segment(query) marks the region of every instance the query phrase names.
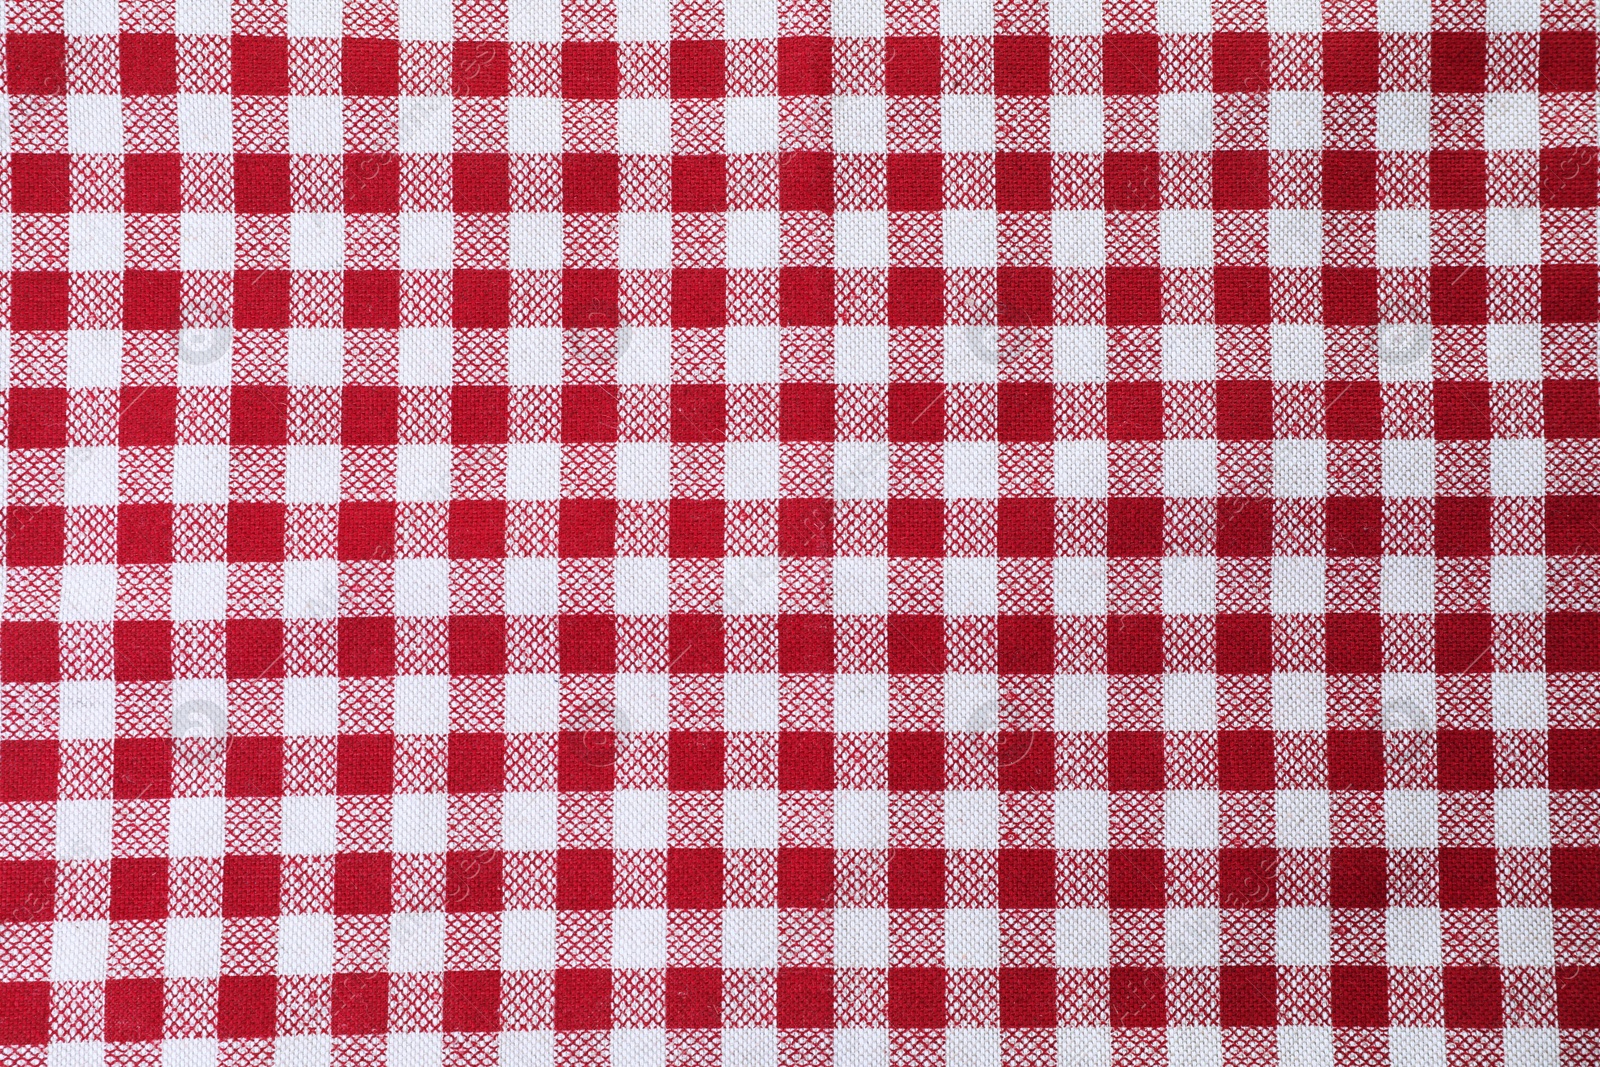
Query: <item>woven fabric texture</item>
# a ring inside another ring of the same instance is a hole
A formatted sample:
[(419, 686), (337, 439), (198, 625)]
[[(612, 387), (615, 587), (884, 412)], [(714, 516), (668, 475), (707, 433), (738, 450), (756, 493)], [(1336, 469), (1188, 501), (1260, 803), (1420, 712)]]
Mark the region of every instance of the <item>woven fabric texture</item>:
[(0, 176), (3, 613), (0, 617), (0, 1062), (19, 1067), (1538, 1067), (1600, 1062), (1600, 394), (1597, 389), (1596, 9), (1570, 0), (685, 0), (11, 0), (4, 9)]

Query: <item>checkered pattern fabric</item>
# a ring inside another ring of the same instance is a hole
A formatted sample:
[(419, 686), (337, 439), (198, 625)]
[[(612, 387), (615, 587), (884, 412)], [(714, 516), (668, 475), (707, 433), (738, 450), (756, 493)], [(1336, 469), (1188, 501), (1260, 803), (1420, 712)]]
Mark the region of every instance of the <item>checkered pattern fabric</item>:
[(1539, 1066), (1600, 1061), (1600, 394), (1597, 390), (1596, 14), (1569, 0), (558, 0), (10, 0), (3, 48), (4, 585), (0, 640), (0, 1062), (21, 1067), (729, 1067)]

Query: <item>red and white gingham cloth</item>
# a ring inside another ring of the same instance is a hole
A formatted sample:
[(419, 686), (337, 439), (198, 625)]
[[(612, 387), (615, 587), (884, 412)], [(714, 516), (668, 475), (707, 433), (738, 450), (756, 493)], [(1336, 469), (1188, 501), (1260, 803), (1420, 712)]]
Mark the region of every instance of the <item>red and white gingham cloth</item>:
[(1596, 13), (1574, 0), (803, 0), (262, 0), (12, 0), (5, 8), (3, 131), (4, 604), (0, 632), (0, 1062), (21, 1067), (705, 1067), (1540, 1066), (1600, 1060), (1600, 396), (1597, 392)]

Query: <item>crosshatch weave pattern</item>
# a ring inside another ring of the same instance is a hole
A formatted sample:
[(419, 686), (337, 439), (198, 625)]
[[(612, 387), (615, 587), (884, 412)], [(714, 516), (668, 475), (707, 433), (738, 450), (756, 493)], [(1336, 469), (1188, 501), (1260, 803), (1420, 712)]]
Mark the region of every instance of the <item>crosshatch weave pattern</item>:
[(25, 1067), (709, 1067), (1538, 1066), (1600, 1062), (1600, 395), (1597, 391), (1596, 33), (1593, 5), (1551, 0), (724, 0), (262, 0), (9, 0), (3, 49), (4, 599), (0, 630), (0, 1061)]

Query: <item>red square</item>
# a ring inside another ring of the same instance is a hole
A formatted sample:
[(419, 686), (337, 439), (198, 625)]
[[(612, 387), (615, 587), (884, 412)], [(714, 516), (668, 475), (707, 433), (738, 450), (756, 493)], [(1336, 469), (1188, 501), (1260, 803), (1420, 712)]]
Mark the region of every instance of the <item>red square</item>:
[(458, 329), (504, 329), (509, 326), (510, 308), (510, 271), (496, 269), (461, 269), (453, 271), (452, 325)]
[(1540, 153), (1540, 205), (1549, 208), (1576, 208), (1593, 207), (1596, 203), (1596, 155), (1591, 148), (1543, 148)]
[(1600, 848), (1592, 846), (1576, 847), (1559, 847), (1551, 848), (1550, 858), (1551, 878), (1551, 905), (1556, 908), (1600, 908)]
[(891, 327), (918, 326), (935, 326), (944, 324), (944, 297), (945, 275), (943, 269), (931, 268), (890, 267), (888, 273), (888, 322)]
[(777, 905), (781, 908), (828, 908), (833, 906), (834, 895), (833, 850), (824, 848), (779, 847), (777, 863)]
[(1275, 764), (1274, 735), (1271, 730), (1222, 730), (1217, 733), (1218, 787), (1223, 791), (1266, 791), (1275, 788)]
[(1050, 441), (1054, 439), (1053, 387), (1048, 383), (1002, 382), (997, 386), (997, 439), (1003, 442)]
[(668, 788), (675, 791), (696, 791), (721, 790), (725, 784), (724, 765), (726, 738), (721, 732), (671, 731), (668, 740)]
[[(619, 271), (612, 269), (586, 269), (571, 268), (562, 271), (562, 325), (569, 329), (615, 329), (619, 321)], [(563, 388), (563, 399), (571, 388), (600, 389), (600, 386), (567, 387)], [(576, 440), (565, 436), (563, 440)], [(565, 434), (565, 417), (562, 428)]]
[(1269, 674), (1272, 668), (1272, 620), (1269, 614), (1218, 614), (1216, 622), (1216, 670), (1218, 674)]
[(455, 97), (503, 97), (507, 95), (509, 80), (509, 51), (506, 43), (494, 41), (468, 41), (458, 40), (454, 43), (452, 59), (452, 90)]
[(1551, 729), (1548, 734), (1549, 783), (1552, 790), (1600, 790), (1600, 730), (1592, 729)]
[(560, 968), (554, 972), (554, 1027), (556, 1031), (610, 1030), (612, 1024), (612, 970), (603, 968), (587, 969)]
[(286, 329), (290, 322), (290, 272), (285, 270), (249, 270), (234, 272), (234, 326), (238, 328), (261, 329)]
[(946, 973), (942, 968), (926, 967), (891, 967), (888, 972), (886, 1017), (890, 1027), (897, 1029), (938, 1029), (948, 1026), (945, 1002)]
[(1222, 498), (1217, 501), (1217, 555), (1223, 557), (1263, 557), (1271, 555), (1273, 520), (1271, 498), (1248, 498)]
[(777, 42), (777, 70), (779, 96), (832, 96), (832, 86), (831, 37), (797, 37), (781, 36)]
[(9, 391), (9, 413), (10, 421), (8, 443), (11, 449), (52, 448), (64, 448), (66, 443), (67, 390), (59, 388), (17, 387)]
[(1368, 31), (1330, 32), (1322, 34), (1322, 62), (1324, 91), (1328, 93), (1351, 94), (1375, 94), (1379, 88), (1379, 34)]
[(1323, 295), (1323, 321), (1325, 325), (1375, 325), (1377, 321), (1377, 273), (1375, 268), (1357, 267), (1324, 267), (1321, 271)]
[(1112, 674), (1159, 674), (1163, 672), (1164, 654), (1161, 616), (1150, 614), (1123, 614), (1106, 616), (1106, 659), (1108, 672)]
[(781, 967), (777, 969), (776, 994), (777, 1027), (781, 1029), (830, 1029), (834, 1024), (834, 1006), (833, 969), (829, 967)]
[(391, 502), (373, 501), (364, 502), (350, 501), (339, 504), (338, 523), (338, 558), (342, 560), (369, 560), (394, 558), (396, 506)]
[(1383, 528), (1382, 499), (1378, 497), (1333, 496), (1325, 501), (1326, 516), (1325, 523), (1326, 548), (1328, 555), (1338, 557), (1376, 557), (1382, 554), (1382, 534)]
[(386, 795), (393, 792), (395, 738), (390, 734), (342, 734), (338, 737), (336, 791), (338, 795)]
[(1325, 617), (1326, 666), (1328, 672), (1336, 674), (1361, 673), (1376, 673), (1382, 670), (1382, 634), (1380, 618), (1376, 613), (1328, 613)]
[(833, 268), (821, 267), (782, 267), (779, 271), (779, 322), (785, 326), (832, 326), (835, 322), (835, 273)]
[(562, 656), (562, 673), (610, 673), (616, 670), (616, 617), (609, 614), (563, 614), (560, 624), (560, 652)]
[(779, 500), (778, 531), (778, 554), (784, 557), (808, 557), (829, 556), (833, 555), (834, 503), (831, 499), (786, 499)]
[(5, 916), (7, 922), (52, 922), (55, 916), (54, 901), (56, 878), (56, 863), (50, 860), (0, 860), (0, 913)]
[(217, 1034), (219, 1038), (258, 1039), (272, 1037), (276, 1031), (277, 981), (274, 975), (245, 976), (225, 975), (218, 980)]
[(1435, 324), (1460, 325), (1482, 324), (1488, 322), (1488, 293), (1486, 268), (1473, 266), (1461, 267), (1434, 267), (1431, 272), (1431, 318)]
[(1362, 1027), (1379, 1028), (1389, 1026), (1388, 969), (1382, 966), (1335, 965), (1330, 970), (1331, 1014), (1334, 1028)]
[(1270, 440), (1273, 436), (1273, 403), (1271, 383), (1266, 381), (1240, 381), (1225, 380), (1216, 382), (1216, 436), (1222, 440)]
[(1546, 666), (1549, 671), (1600, 671), (1600, 614), (1562, 611), (1549, 613), (1546, 617)]
[(1493, 670), (1492, 641), (1492, 617), (1486, 613), (1442, 613), (1435, 614), (1435, 669), (1441, 673), (1485, 673)]
[[(58, 743), (54, 741), (17, 739), (0, 741), (0, 799), (11, 801), (51, 801), (57, 799), (60, 758)], [(12, 626), (26, 624), (6, 624)]]
[(718, 155), (676, 155), (672, 156), (671, 207), (674, 212), (723, 212), (727, 208), (726, 181), (726, 156)]
[(779, 733), (778, 764), (778, 789), (783, 790), (831, 790), (835, 787), (834, 768), (834, 733), (819, 731), (798, 731), (790, 730)]
[(936, 732), (914, 731), (891, 731), (887, 736), (887, 780), (890, 791), (942, 791), (946, 786), (944, 758), (945, 750), (945, 735)]
[(890, 37), (884, 41), (884, 74), (886, 91), (889, 96), (934, 96), (940, 93), (940, 75), (941, 71), (940, 38), (936, 36)]
[(1543, 384), (1544, 437), (1548, 438), (1591, 438), (1600, 436), (1600, 390), (1594, 380), (1546, 380)]
[(720, 909), (724, 904), (723, 884), (724, 880), (723, 851), (719, 848), (668, 848), (666, 858), (666, 904), (671, 909)]
[(1056, 1026), (1056, 970), (1044, 967), (1002, 967), (999, 971), (999, 990), (1000, 1024), (1002, 1028), (1048, 1028)]
[(1538, 50), (1539, 60), (1538, 89), (1546, 93), (1583, 93), (1596, 91), (1596, 35), (1594, 31), (1553, 30), (1541, 32)]
[(667, 1029), (716, 1029), (722, 1023), (722, 969), (718, 967), (685, 967), (671, 966), (665, 969), (665, 1022)]
[(1487, 34), (1480, 32), (1433, 32), (1430, 63), (1432, 88), (1434, 93), (1482, 93), (1485, 87), (1486, 69)]
[(1111, 211), (1153, 211), (1161, 208), (1160, 156), (1153, 152), (1107, 152), (1104, 158), (1105, 207)]
[(1167, 1012), (1165, 983), (1166, 971), (1161, 968), (1127, 967), (1111, 967), (1109, 977), (1110, 1018), (1113, 1028), (1158, 1028), (1167, 1026)]
[(115, 677), (120, 681), (164, 681), (172, 678), (172, 624), (167, 621), (152, 620), (148, 621), (118, 621), (113, 624), (114, 642)]
[(1386, 849), (1366, 846), (1366, 848), (1335, 848), (1330, 851), (1329, 903), (1334, 908), (1384, 908), (1387, 904)]
[(1001, 498), (996, 501), (996, 551), (999, 558), (1040, 558), (1053, 556), (1055, 551), (1055, 531), (1054, 500), (1050, 498)]
[(834, 207), (833, 179), (834, 175), (834, 157), (828, 152), (794, 151), (783, 153), (779, 159), (779, 208), (783, 210), (833, 212)]
[(562, 96), (568, 99), (617, 99), (619, 83), (618, 44), (608, 41), (564, 41), (561, 46), (561, 84)]
[(497, 851), (451, 851), (446, 855), (445, 870), (445, 909), (447, 913), (500, 912), (503, 907), (503, 854)]
[(1430, 153), (1430, 204), (1436, 210), (1482, 210), (1486, 204), (1486, 152), (1479, 150), (1446, 150)]
[(1220, 93), (1264, 93), (1270, 88), (1270, 59), (1267, 33), (1255, 32), (1227, 32), (1214, 34), (1212, 38), (1212, 71), (1213, 91)]
[(721, 674), (725, 668), (725, 659), (723, 615), (708, 613), (673, 613), (669, 619), (668, 654), (669, 658), (668, 671), (674, 674)]
[(60, 680), (59, 626), (52, 622), (2, 622), (0, 626), (0, 681), (18, 683), (55, 682)]
[(119, 858), (112, 858), (110, 866), (110, 893), (108, 917), (113, 920), (146, 921), (164, 919), (168, 914), (168, 892), (169, 880), (168, 861), (164, 858)]
[(1565, 1030), (1590, 1030), (1600, 1028), (1600, 967), (1588, 966), (1571, 966), (1558, 969), (1556, 982), (1557, 998), (1557, 1015), (1559, 1026)]
[(727, 272), (721, 268), (682, 268), (671, 271), (671, 324), (675, 327), (700, 328), (720, 328), (726, 325), (727, 318), (726, 301)]
[(1120, 792), (1159, 792), (1165, 788), (1164, 760), (1164, 737), (1160, 731), (1142, 730), (1112, 730), (1107, 735), (1107, 779), (1110, 790)]
[(121, 390), (119, 407), (118, 444), (123, 447), (169, 447), (176, 443), (176, 422), (177, 388), (169, 386), (146, 386), (142, 387), (125, 387)]
[(892, 443), (944, 441), (944, 409), (945, 387), (937, 383), (890, 383), (888, 387), (888, 438)]
[(615, 555), (615, 538), (617, 506), (615, 501), (600, 499), (569, 499), (561, 501), (558, 536), (558, 555), (565, 558), (610, 557)]
[(778, 618), (778, 673), (834, 673), (834, 617), (829, 614), (781, 614)]
[(1244, 966), (1228, 965), (1220, 968), (1219, 985), (1219, 1022), (1224, 1027), (1275, 1027), (1278, 1021), (1277, 1006), (1277, 968), (1269, 965)]
[(996, 96), (1048, 96), (1050, 92), (1050, 37), (1043, 35), (996, 35), (993, 40), (994, 54), (995, 92)]
[(783, 441), (829, 441), (835, 438), (834, 386), (822, 383), (787, 382), (779, 385), (779, 439)]
[(331, 997), (330, 1032), (336, 1036), (385, 1034), (388, 1028), (389, 975), (382, 972), (369, 973), (341, 973), (332, 975)]
[(614, 389), (598, 385), (567, 385), (562, 387), (561, 400), (561, 440), (566, 443), (589, 442), (607, 442), (617, 440), (618, 424), (617, 396)]
[(181, 210), (182, 202), (181, 155), (175, 154), (128, 153), (123, 158), (124, 182), (124, 210), (130, 213), (175, 213)]
[(236, 211), (243, 213), (286, 214), (291, 210), (291, 193), (289, 156), (285, 154), (239, 153), (233, 156)]
[(933, 558), (943, 555), (944, 527), (943, 502), (938, 500), (905, 499), (896, 497), (889, 500), (887, 510), (887, 543), (888, 555), (893, 558)]
[(616, 738), (614, 733), (600, 730), (568, 731), (559, 733), (557, 757), (557, 789), (564, 792), (579, 791), (609, 791), (615, 786)]
[(499, 676), (506, 672), (506, 621), (503, 615), (456, 615), (450, 618), (448, 628), (449, 668), (452, 676), (477, 675)]
[(945, 646), (943, 616), (935, 615), (891, 614), (887, 620), (887, 657), (889, 674), (940, 674), (945, 668)]
[(227, 754), (225, 794), (230, 797), (259, 796), (282, 796), (284, 791), (284, 755), (282, 738), (269, 736), (248, 736), (230, 739)]
[(1111, 382), (1106, 385), (1106, 435), (1109, 440), (1161, 440), (1163, 408), (1161, 382)]
[(399, 95), (399, 42), (393, 39), (381, 38), (348, 38), (343, 38), (341, 66), (342, 91), (345, 96), (369, 96), (392, 97)]
[(941, 909), (946, 906), (945, 889), (946, 859), (944, 850), (937, 848), (897, 848), (889, 851), (887, 871), (887, 903), (890, 908)]
[(171, 796), (173, 753), (173, 744), (171, 738), (119, 738), (114, 741), (112, 795), (114, 799), (157, 799)]
[(1002, 614), (997, 619), (997, 665), (1001, 674), (1051, 674), (1054, 668), (1054, 629), (1052, 616), (1041, 615)]
[(288, 43), (285, 37), (243, 36), (236, 35), (232, 39), (232, 59), (233, 91), (235, 95), (267, 95), (286, 96), (289, 91)]
[[(0, 982), (0, 1033), (7, 1035), (7, 1044), (38, 1046), (49, 1045), (51, 1033), (50, 1021), (51, 985), (48, 981), (33, 982)], [(13, 69), (13, 87), (15, 83), (15, 74)], [(39, 1062), (42, 1056), (32, 1061)], [(19, 35), (7, 35), (14, 38)]]
[(10, 567), (61, 566), (64, 558), (66, 508), (59, 506), (44, 505), (38, 506), (13, 505), (6, 508), (6, 565)]
[(1350, 382), (1336, 381), (1326, 383), (1324, 389), (1326, 434), (1330, 440), (1376, 440), (1382, 437), (1382, 402), (1379, 383), (1371, 381)]
[(395, 662), (395, 627), (393, 618), (381, 617), (350, 617), (338, 619), (338, 668), (340, 677), (387, 677), (393, 675)]
[(1450, 1029), (1498, 1029), (1503, 1025), (1501, 971), (1497, 966), (1452, 966), (1443, 968), (1444, 1006), (1445, 1026)]
[[(1269, 268), (1257, 266), (1218, 266), (1214, 270), (1215, 321), (1220, 324), (1265, 325), (1271, 322), (1271, 273)], [(1270, 406), (1266, 412), (1270, 418)]]
[(1145, 498), (1112, 498), (1107, 501), (1106, 554), (1112, 557), (1158, 557), (1164, 554), (1164, 499), (1157, 497)]
[(888, 211), (939, 211), (943, 208), (942, 183), (942, 156), (937, 153), (890, 153), (886, 159), (886, 190)]
[(490, 385), (458, 385), (451, 388), (451, 444), (505, 444), (508, 439), (510, 391), (506, 386)]
[(164, 1001), (164, 984), (161, 978), (123, 978), (107, 980), (105, 987), (105, 1041), (110, 1042), (153, 1041), (161, 1039)]
[(448, 507), (448, 551), (451, 559), (504, 558), (505, 552), (506, 502), (497, 500), (452, 500)]
[(1548, 264), (1541, 265), (1541, 319), (1545, 323), (1592, 322), (1596, 321), (1596, 271), (1593, 266), (1578, 264)]
[(226, 918), (277, 916), (281, 912), (282, 857), (278, 855), (230, 855), (223, 858), (222, 915)]
[(1055, 754), (1054, 733), (1039, 729), (1001, 729), (997, 738), (998, 784), (1001, 792), (1049, 792), (1055, 789)]
[(1494, 753), (1493, 732), (1489, 730), (1455, 729), (1441, 729), (1437, 732), (1438, 762), (1438, 786), (1441, 791), (1488, 790), (1494, 788)]
[(1160, 325), (1162, 318), (1162, 292), (1160, 267), (1110, 267), (1106, 269), (1106, 323), (1112, 326)]
[(1447, 848), (1439, 849), (1440, 905), (1447, 908), (1494, 908), (1497, 903), (1496, 878), (1496, 851), (1491, 848)]
[(19, 330), (64, 330), (68, 328), (70, 299), (69, 277), (66, 272), (43, 271), (17, 272), (11, 274), (12, 294), (12, 325)]
[(1001, 908), (1049, 909), (1057, 906), (1056, 879), (1056, 853), (1049, 849), (1001, 848), (997, 856), (998, 888), (998, 903)]
[(1165, 904), (1165, 878), (1164, 855), (1161, 849), (1141, 849), (1113, 848), (1107, 853), (1108, 865), (1107, 885), (1108, 903), (1111, 908), (1163, 908)]
[(243, 503), (235, 502), (228, 505), (227, 557), (230, 562), (282, 562), (284, 557), (286, 510), (285, 505), (272, 503)]
[(668, 555), (677, 558), (694, 558), (721, 557), (724, 553), (725, 502), (718, 500), (696, 500), (679, 498), (671, 501), (669, 508), (669, 532)]
[(565, 153), (562, 158), (563, 210), (568, 213), (616, 213), (619, 209), (619, 156), (609, 153)]
[(384, 270), (344, 271), (344, 323), (347, 328), (394, 329), (399, 327), (399, 292), (400, 272)]
[(119, 50), (121, 90), (124, 96), (157, 95), (174, 95), (177, 91), (176, 64), (176, 36), (172, 34), (146, 33), (124, 33), (120, 35)]
[(284, 622), (278, 619), (229, 619), (226, 624), (226, 669), (228, 677), (242, 679), (277, 678), (284, 676)]
[(1159, 38), (1154, 34), (1106, 33), (1103, 38), (1103, 90), (1106, 95), (1152, 95), (1160, 92)]
[[(504, 213), (509, 211), (510, 182), (509, 175), (509, 156), (503, 153), (457, 153), (452, 156), (452, 209), (459, 213)], [(568, 157), (563, 158), (564, 183), (568, 161), (575, 158), (593, 159), (596, 171), (604, 168), (604, 160), (609, 160), (614, 173), (616, 156)], [(577, 210), (571, 206), (573, 194), (572, 187), (564, 184), (568, 211)], [(601, 196), (604, 190), (586, 190), (586, 195)], [(609, 189), (614, 199), (616, 186), (614, 179)], [(600, 174), (593, 174), (592, 180), (600, 180)]]
[(124, 275), (123, 327), (128, 330), (177, 330), (180, 325), (180, 307), (182, 296), (181, 273), (174, 271), (128, 270)]
[(65, 35), (57, 33), (13, 33), (6, 34), (7, 89), (14, 94), (45, 95), (59, 95), (66, 93), (65, 52)]
[(1487, 440), (1492, 436), (1489, 387), (1487, 382), (1456, 381), (1435, 381), (1433, 389), (1434, 435), (1437, 440)]
[(1212, 153), (1212, 199), (1215, 210), (1266, 210), (1269, 205), (1269, 172), (1267, 152), (1228, 150)]
[(996, 317), (998, 325), (1039, 327), (1050, 326), (1054, 320), (1052, 303), (1053, 297), (1054, 276), (1050, 267), (1024, 267), (1002, 266), (996, 270)]
[(448, 740), (447, 789), (452, 794), (499, 793), (505, 788), (506, 739), (504, 733), (483, 732), (452, 732)]
[(613, 906), (614, 854), (610, 849), (559, 849), (556, 854), (556, 908), (563, 910), (608, 910)]
[(722, 40), (689, 40), (673, 39), (670, 44), (670, 90), (672, 98), (720, 98), (726, 94), (725, 44)]
[(1222, 848), (1218, 854), (1219, 902), (1223, 908), (1238, 909), (1274, 908), (1277, 904), (1277, 852), (1270, 848)]
[[(230, 415), (230, 443), (234, 445), (253, 446), (274, 446), (287, 444), (287, 425), (288, 391), (285, 386), (233, 386), (231, 390)], [(345, 404), (350, 404), (347, 390)]]
[(1001, 211), (1051, 211), (1051, 158), (1048, 153), (998, 152), (995, 157), (995, 182), (996, 208)]

